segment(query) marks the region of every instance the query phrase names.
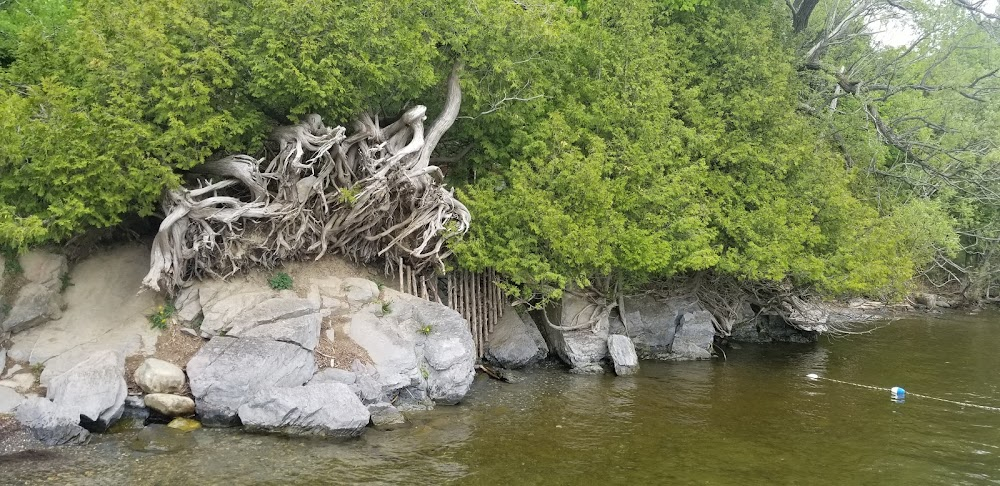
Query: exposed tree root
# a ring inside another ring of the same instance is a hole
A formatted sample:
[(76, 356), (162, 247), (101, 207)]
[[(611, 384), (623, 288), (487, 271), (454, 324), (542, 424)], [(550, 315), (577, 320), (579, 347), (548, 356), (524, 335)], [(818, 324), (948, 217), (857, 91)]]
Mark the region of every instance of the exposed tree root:
[(165, 217), (153, 242), (150, 270), (142, 282), (147, 288), (173, 293), (194, 278), (225, 278), (248, 267), (272, 267), (283, 261), (339, 253), (364, 264), (383, 257), (390, 267), (401, 259), (417, 272), (443, 268), (443, 260), (450, 254), (445, 241), (469, 230), (470, 213), (442, 183), (440, 169), (429, 164), (432, 150), (456, 119), (461, 101), (457, 65), (448, 80), (448, 93), (444, 110), (425, 135), (425, 106), (415, 106), (390, 125), (381, 126), (377, 116), (363, 115), (355, 124), (355, 133), (347, 137), (344, 127), (327, 128), (318, 115), (308, 115), (300, 124), (276, 129), (269, 138), (277, 144), (277, 152), (271, 159), (234, 155), (196, 167), (195, 187), (166, 192), (162, 204)]

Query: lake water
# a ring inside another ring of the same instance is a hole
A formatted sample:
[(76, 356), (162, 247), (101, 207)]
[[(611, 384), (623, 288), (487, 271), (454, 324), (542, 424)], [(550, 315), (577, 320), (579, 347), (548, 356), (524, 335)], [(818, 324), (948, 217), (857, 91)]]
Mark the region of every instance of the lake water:
[(744, 345), (727, 351), (727, 359), (708, 362), (667, 363), (643, 362), (638, 377), (572, 376), (554, 364), (529, 372), (522, 383), (506, 384), (478, 377), (466, 403), (416, 415), (411, 428), (386, 432), (369, 429), (361, 439), (345, 442), (292, 439), (219, 430), (202, 430), (191, 433), (181, 451), (165, 453), (135, 452), (129, 446), (137, 432), (100, 436), (89, 446), (61, 449), (37, 459), (0, 464), (0, 484), (303, 484), (705, 484), (716, 485), (798, 484), (1000, 484), (1000, 413), (912, 396), (903, 403), (893, 403), (888, 392), (804, 377), (809, 374), (883, 388), (901, 386), (914, 393), (1000, 408), (1000, 314), (949, 314), (897, 321), (866, 334), (805, 345)]

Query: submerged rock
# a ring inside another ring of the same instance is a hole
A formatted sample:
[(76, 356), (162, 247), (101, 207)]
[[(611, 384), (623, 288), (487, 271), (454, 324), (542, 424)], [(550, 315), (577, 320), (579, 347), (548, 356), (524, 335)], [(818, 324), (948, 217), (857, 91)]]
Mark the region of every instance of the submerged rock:
[(167, 427), (185, 432), (190, 432), (201, 428), (202, 424), (196, 420), (182, 417), (176, 417), (167, 424)]
[(144, 398), (144, 402), (147, 407), (165, 416), (170, 417), (188, 416), (194, 414), (196, 409), (194, 401), (187, 397), (178, 395), (159, 393), (148, 394)]
[(503, 368), (514, 369), (525, 367), (544, 359), (548, 353), (548, 348), (538, 328), (528, 314), (519, 315), (512, 306), (506, 306), (503, 316), (490, 334), (486, 356), (487, 360)]
[(83, 444), (89, 441), (90, 433), (79, 425), (80, 415), (75, 408), (62, 406), (44, 398), (38, 397), (33, 397), (26, 400), (16, 408), (16, 417), (19, 422), (29, 429), (34, 437), (46, 445), (74, 445)]
[(406, 419), (400, 411), (390, 403), (384, 402), (380, 402), (368, 406), (369, 413), (371, 414), (371, 424), (378, 430), (394, 430), (407, 425)]
[(273, 432), (297, 435), (310, 435), (334, 437), (352, 437), (360, 435), (369, 422), (370, 415), (368, 410), (348, 386), (340, 383), (317, 383), (296, 387), (278, 387), (261, 390), (255, 394), (253, 398), (239, 408), (239, 417), (247, 430)]
[(87, 429), (98, 432), (104, 431), (122, 415), (127, 394), (127, 387), (124, 377), (125, 368), (124, 359), (120, 354), (110, 351), (99, 352), (65, 372), (51, 379), (47, 388), (47, 397), (56, 404), (79, 412), (79, 422)]
[(237, 338), (216, 336), (206, 343), (188, 363), (187, 368), (192, 393), (195, 397), (197, 412), (205, 426), (238, 426), (237, 410), (260, 390), (273, 387), (285, 387), (298, 386), (308, 382), (315, 372), (314, 354), (298, 345), (261, 338)]
[(609, 336), (608, 343), (609, 354), (613, 363), (615, 372), (617, 376), (631, 375), (637, 372), (639, 363), (634, 346), (631, 340), (625, 335), (616, 334)]
[(184, 431), (173, 428), (160, 424), (151, 424), (140, 431), (134, 439), (129, 444), (129, 448), (136, 451), (143, 452), (157, 452), (161, 453), (176, 452), (188, 449), (195, 445), (194, 438), (189, 434)]
[(171, 363), (155, 358), (148, 358), (137, 368), (134, 374), (135, 381), (145, 393), (180, 393), (184, 388), (186, 379), (183, 370), (179, 367)]

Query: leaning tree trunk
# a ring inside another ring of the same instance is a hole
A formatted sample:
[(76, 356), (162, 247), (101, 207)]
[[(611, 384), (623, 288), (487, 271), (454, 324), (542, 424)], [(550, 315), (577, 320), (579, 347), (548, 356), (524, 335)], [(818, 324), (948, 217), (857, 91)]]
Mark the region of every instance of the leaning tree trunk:
[(390, 265), (401, 260), (416, 270), (442, 266), (449, 253), (445, 241), (468, 230), (471, 214), (443, 184), (440, 170), (429, 163), (433, 148), (457, 118), (461, 97), (457, 64), (449, 77), (445, 108), (425, 135), (425, 106), (415, 106), (394, 123), (381, 127), (377, 117), (364, 115), (355, 124), (356, 132), (348, 137), (343, 127), (326, 128), (318, 115), (310, 115), (297, 125), (275, 129), (270, 138), (278, 144), (278, 153), (268, 160), (238, 154), (203, 164), (194, 170), (200, 175), (196, 188), (182, 188), (165, 193), (162, 204), (165, 216), (152, 245), (150, 270), (143, 281), (145, 287), (172, 293), (194, 278), (210, 277), (223, 278), (253, 266), (271, 267), (283, 261), (308, 257), (317, 259), (330, 252), (342, 254), (362, 263), (383, 257)]

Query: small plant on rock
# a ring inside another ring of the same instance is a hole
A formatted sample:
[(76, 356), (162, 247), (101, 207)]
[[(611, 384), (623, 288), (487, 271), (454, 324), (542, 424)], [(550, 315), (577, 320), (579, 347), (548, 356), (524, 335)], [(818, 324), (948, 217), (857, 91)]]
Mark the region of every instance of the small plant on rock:
[(391, 307), (392, 301), (380, 301), (381, 303), (381, 307), (382, 315), (387, 315), (391, 313), (392, 309)]
[(418, 331), (425, 336), (430, 334), (431, 333), (433, 329), (431, 325), (429, 324), (424, 324)]
[(61, 287), (60, 285), (60, 292), (64, 292), (69, 286), (75, 285), (71, 282), (69, 273), (65, 273), (60, 276)]
[(427, 369), (423, 366), (420, 367), (421, 376), (422, 376), (424, 380), (427, 380), (429, 377), (429, 373)]
[(172, 302), (158, 307), (156, 312), (148, 316), (151, 326), (156, 329), (163, 330), (167, 329), (169, 322), (169, 320), (176, 310)]
[(284, 272), (279, 272), (268, 280), (269, 286), (274, 290), (286, 290), (291, 289), (293, 285), (293, 281), (291, 276)]

